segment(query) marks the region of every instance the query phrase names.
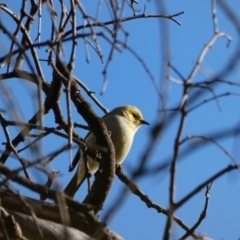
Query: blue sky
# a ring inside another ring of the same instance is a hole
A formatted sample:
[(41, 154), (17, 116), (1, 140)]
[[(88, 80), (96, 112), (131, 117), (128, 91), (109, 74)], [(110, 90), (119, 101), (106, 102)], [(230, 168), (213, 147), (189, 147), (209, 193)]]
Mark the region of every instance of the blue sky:
[[(124, 29), (130, 34), (128, 44), (140, 55), (152, 73), (159, 88), (164, 83), (166, 87), (166, 105), (169, 109), (179, 105), (182, 95), (182, 86), (167, 80), (163, 72), (163, 44), (162, 39), (167, 36), (168, 50), (171, 62), (186, 79), (188, 77), (201, 51), (213, 35), (213, 28), (211, 8), (211, 1), (196, 1), (191, 0), (179, 1), (168, 0), (165, 4), (167, 15), (183, 12), (185, 13), (175, 18), (182, 23), (182, 27), (169, 20), (156, 18), (138, 19), (123, 23)], [(120, 53), (116, 51), (108, 69), (107, 76), (108, 83), (104, 94), (100, 95), (104, 78), (102, 74), (104, 67), (94, 50), (89, 47), (90, 63), (86, 64), (85, 51), (83, 41), (79, 39), (74, 74), (86, 84), (95, 94), (104, 106), (110, 110), (117, 106), (128, 104), (134, 105), (141, 109), (145, 119), (151, 126), (143, 126), (136, 135), (132, 148), (123, 165), (125, 173), (129, 174), (138, 164), (145, 150), (150, 138), (152, 127), (160, 117), (161, 102), (149, 77), (139, 61), (127, 50), (123, 49)], [(209, 205), (206, 217), (196, 231), (213, 239), (238, 239), (240, 235), (239, 230), (240, 215), (239, 196), (240, 174), (237, 170), (227, 174), (215, 181), (211, 192)], [(230, 95), (219, 99), (220, 110), (215, 100), (201, 106), (190, 113), (185, 124), (182, 139), (188, 135), (201, 135), (208, 136), (216, 132), (227, 129), (239, 123), (240, 114), (239, 109), (239, 87), (225, 84), (219, 84), (214, 88), (215, 94), (230, 93)], [(166, 217), (152, 209), (148, 209), (144, 203), (134, 195), (129, 193), (124, 201), (109, 221), (108, 226), (126, 239), (161, 239), (166, 221)], [(194, 188), (220, 170), (232, 163), (231, 159), (214, 144), (210, 143), (197, 149), (180, 159), (177, 169), (176, 200), (180, 200)], [(217, 12), (219, 30), (228, 34), (232, 39), (230, 46), (226, 48), (227, 42), (226, 38), (219, 38), (207, 54), (200, 71), (193, 80), (193, 84), (219, 74), (227, 64), (239, 46), (239, 33), (222, 9), (218, 5)], [(136, 183), (140, 188), (151, 200), (168, 209), (169, 187), (169, 168), (158, 173), (138, 179)], [(26, 121), (35, 113), (37, 100), (32, 102), (32, 97), (36, 95), (36, 87), (18, 80), (9, 80), (3, 84), (7, 85), (17, 100), (16, 108), (20, 111), (20, 121)], [(147, 163), (149, 169), (154, 168), (173, 155), (173, 145), (179, 123), (179, 116), (175, 119), (162, 134), (156, 145), (154, 150)], [(205, 188), (180, 208), (176, 213), (188, 226), (194, 225), (203, 209), (205, 198)], [(55, 159), (50, 168), (62, 172), (57, 180), (63, 188), (73, 176), (67, 172), (69, 162), (68, 153), (64, 153)], [(119, 194), (125, 186), (115, 177), (114, 185), (99, 218), (103, 217), (112, 204), (119, 205)], [(239, 137), (229, 137), (217, 141), (239, 161)], [(42, 141), (43, 156), (66, 144), (66, 140), (60, 140), (52, 135)], [(159, 12), (155, 1), (141, 1), (134, 7), (142, 13), (145, 4), (147, 14), (154, 14)], [(196, 90), (191, 92), (191, 98), (190, 107), (213, 96), (210, 91), (204, 90), (200, 99), (195, 99)], [(222, 78), (239, 84), (240, 80), (239, 63), (233, 70)], [(82, 3), (88, 13), (95, 17), (96, 8), (93, 2), (84, 0)], [(47, 40), (50, 28), (49, 19), (43, 19), (42, 40)], [(0, 55), (6, 53), (9, 48), (4, 35), (0, 32)], [(106, 62), (109, 52), (109, 45), (101, 38), (100, 45)], [(44, 117), (45, 126), (55, 127), (54, 117), (51, 113)], [(42, 63), (45, 79), (50, 82), (52, 72), (46, 63)], [(174, 225), (172, 239), (177, 239), (184, 234), (180, 227)], [(239, 1), (229, 0), (227, 2), (236, 15), (240, 5)], [(4, 24), (8, 21), (9, 30), (16, 26), (2, 12), (0, 16)], [(45, 178), (37, 172), (32, 170), (33, 179), (44, 184)], [(76, 195), (76, 199), (81, 200), (85, 195), (87, 186), (83, 186)], [(103, 6), (100, 16), (101, 21), (110, 20)], [(74, 122), (84, 123), (72, 106)], [(8, 6), (14, 10), (19, 11), (19, 6), (14, 2), (8, 2)], [(15, 160), (9, 159), (6, 165), (12, 168), (18, 164)], [(164, 36), (161, 21), (165, 22), (169, 35)], [(39, 57), (47, 58), (45, 46), (39, 52)], [(132, 15), (131, 9), (127, 5), (124, 13), (125, 17)], [(7, 109), (4, 99), (0, 97), (0, 109)], [(69, 49), (66, 45), (64, 61), (69, 61)], [(23, 189), (23, 194), (38, 198), (37, 195)], [(90, 100), (97, 113), (101, 116), (103, 112)], [(174, 72), (169, 70), (170, 76), (180, 80)], [(32, 160), (37, 159), (29, 152), (25, 155)], [(11, 137), (15, 137), (16, 130), (10, 128)], [(5, 142), (1, 128), (0, 133), (0, 142)], [(62, 98), (62, 105), (66, 106), (64, 92)], [(34, 40), (37, 32), (33, 32), (31, 36)], [(78, 25), (82, 24), (82, 19), (78, 18)], [(0, 73), (4, 73), (7, 69), (1, 68)], [(13, 118), (9, 113), (4, 117)], [(80, 135), (85, 135), (84, 131), (79, 131)], [(122, 33), (119, 38), (125, 39)], [(46, 8), (44, 13), (48, 16)], [(19, 149), (24, 145), (20, 144)]]

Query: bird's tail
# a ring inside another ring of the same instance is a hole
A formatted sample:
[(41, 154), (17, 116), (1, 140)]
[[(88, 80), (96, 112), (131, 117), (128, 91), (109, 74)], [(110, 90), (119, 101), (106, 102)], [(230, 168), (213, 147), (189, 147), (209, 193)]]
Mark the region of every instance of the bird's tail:
[(80, 165), (77, 170), (75, 174), (67, 186), (64, 191), (65, 194), (73, 198), (75, 194), (85, 179), (86, 177), (84, 164), (83, 163), (82, 165), (80, 161)]

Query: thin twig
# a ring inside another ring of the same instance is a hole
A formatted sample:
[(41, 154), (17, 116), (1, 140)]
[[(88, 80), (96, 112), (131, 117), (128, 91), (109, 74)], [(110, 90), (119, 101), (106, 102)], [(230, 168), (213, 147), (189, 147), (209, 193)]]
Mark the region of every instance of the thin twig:
[(240, 169), (237, 161), (233, 155), (225, 148), (215, 140), (206, 136), (196, 135), (188, 135), (187, 137), (182, 140), (179, 144), (182, 144), (189, 140), (194, 139), (201, 139), (212, 142), (213, 143), (228, 156), (239, 169), (240, 172)]
[(223, 175), (229, 172), (234, 170), (238, 170), (238, 169), (240, 166), (230, 165), (225, 168), (221, 170), (217, 173), (209, 178), (199, 185), (188, 194), (179, 201), (176, 204), (176, 208), (178, 208), (182, 206), (184, 204), (195, 195), (199, 192), (205, 187), (209, 184), (210, 184), (217, 179)]
[(209, 202), (210, 194), (211, 189), (213, 185), (213, 182), (211, 182), (208, 186), (207, 184), (205, 196), (206, 197), (205, 200), (204, 208), (201, 214), (200, 215), (198, 220), (190, 230), (186, 232), (186, 234), (180, 238), (180, 240), (184, 240), (188, 238), (188, 237), (192, 235), (192, 234), (202, 222), (203, 220), (206, 216)]

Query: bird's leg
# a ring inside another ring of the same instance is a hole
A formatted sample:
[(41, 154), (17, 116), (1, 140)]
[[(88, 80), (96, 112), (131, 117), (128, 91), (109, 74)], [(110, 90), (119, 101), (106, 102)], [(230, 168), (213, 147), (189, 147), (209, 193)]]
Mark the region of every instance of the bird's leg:
[(85, 151), (83, 154), (84, 165), (85, 169), (85, 176), (87, 180), (88, 187), (88, 191), (90, 191), (91, 185), (90, 180), (91, 176), (91, 172), (90, 174), (88, 163), (87, 164), (88, 157)]

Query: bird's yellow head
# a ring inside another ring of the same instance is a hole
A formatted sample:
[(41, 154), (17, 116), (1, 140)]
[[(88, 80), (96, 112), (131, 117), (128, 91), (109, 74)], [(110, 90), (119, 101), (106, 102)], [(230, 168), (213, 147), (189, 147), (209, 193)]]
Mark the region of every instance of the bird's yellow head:
[(135, 106), (125, 105), (127, 106), (123, 106), (118, 108), (117, 109), (121, 110), (124, 115), (132, 122), (136, 124), (135, 125), (139, 126), (143, 124), (145, 124), (149, 125), (149, 123), (144, 120), (141, 112), (138, 108), (134, 107)]

